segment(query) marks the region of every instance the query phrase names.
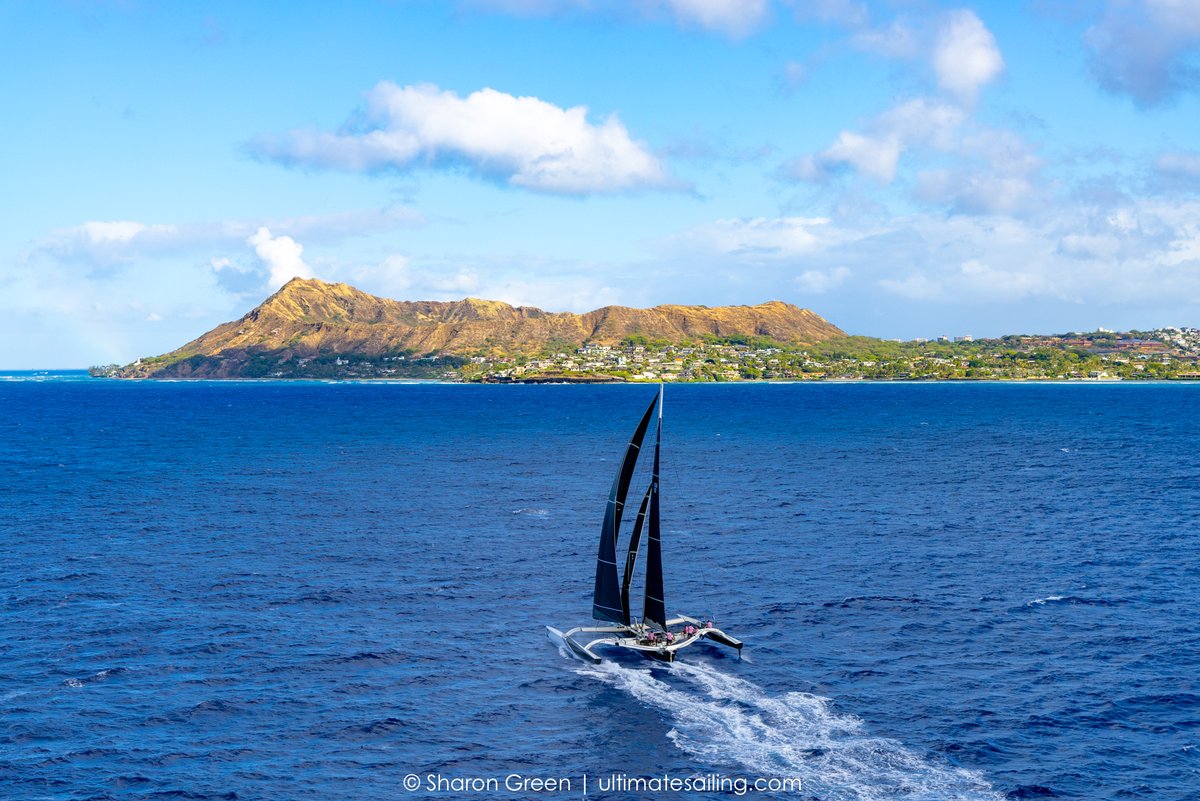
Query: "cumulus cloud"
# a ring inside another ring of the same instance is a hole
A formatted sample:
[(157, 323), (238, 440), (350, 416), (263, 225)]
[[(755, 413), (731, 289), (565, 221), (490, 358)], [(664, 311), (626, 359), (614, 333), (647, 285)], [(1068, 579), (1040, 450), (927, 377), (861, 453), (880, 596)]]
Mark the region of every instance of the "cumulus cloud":
[(271, 288), (278, 288), (293, 278), (315, 278), (313, 271), (302, 259), (303, 247), (289, 236), (273, 236), (267, 227), (262, 227), (246, 240), (246, 244), (251, 245), (262, 264), (268, 270), (268, 283)]
[(535, 191), (577, 195), (669, 187), (674, 184), (661, 163), (642, 142), (636, 141), (614, 114), (597, 123), (589, 122), (587, 106), (563, 108), (533, 97), (518, 97), (485, 87), (464, 97), (429, 84), (402, 86), (385, 80), (367, 93), (367, 103), (357, 123), (340, 132), (297, 130), (281, 136), (260, 136), (249, 147), (256, 156), (285, 164), (365, 172), (410, 169), (419, 166), (464, 167), (478, 175)]
[(901, 152), (905, 145), (899, 137), (890, 133), (874, 136), (870, 136), (851, 131), (843, 131), (831, 146), (815, 156), (808, 157), (796, 163), (795, 169), (797, 176), (809, 180), (823, 180), (849, 167), (882, 183), (889, 183), (894, 179)]
[(848, 169), (883, 183), (890, 183), (895, 177), (901, 154), (914, 146), (926, 146), (948, 151), (957, 140), (957, 132), (966, 117), (958, 107), (938, 101), (922, 98), (903, 103), (882, 114), (868, 125), (868, 133), (842, 131), (832, 145), (820, 153), (799, 159), (790, 165), (791, 173), (802, 180), (823, 181)]
[(975, 13), (965, 8), (921, 16), (899, 16), (887, 22), (872, 23), (865, 7), (855, 3), (832, 3), (832, 10), (825, 13), (809, 8), (803, 13), (838, 23), (849, 29), (848, 43), (855, 49), (892, 60), (926, 62), (932, 70), (932, 77), (940, 90), (958, 102), (968, 104), (973, 102), (981, 88), (999, 76), (1006, 64), (993, 34)]
[(938, 30), (937, 37), (932, 56), (932, 61), (939, 86), (960, 99), (969, 102), (974, 100), (980, 88), (998, 76), (1004, 67), (1004, 62), (993, 35), (973, 12), (966, 10), (958, 10), (944, 15)]
[[(968, 214), (1015, 214), (1029, 210), (1041, 191), (1043, 161), (1028, 141), (1012, 131), (981, 126), (974, 119), (965, 95), (954, 98), (922, 97), (905, 101), (869, 120), (861, 131), (843, 130), (825, 150), (796, 158), (784, 166), (782, 174), (799, 180), (820, 183), (845, 175), (860, 176), (880, 184), (891, 184), (902, 176), (901, 186), (916, 200)], [(971, 96), (978, 88), (985, 71), (977, 68), (970, 80), (964, 79), (954, 87)], [(973, 48), (962, 46), (960, 52), (971, 53)], [(957, 23), (950, 22), (947, 29), (954, 29)], [(902, 173), (905, 163), (911, 168)]]
[(1195, 59), (1200, 53), (1200, 4), (1193, 0), (1109, 0), (1105, 11), (1097, 22), (1085, 32), (1084, 40), (1091, 53), (1091, 69), (1099, 84), (1112, 93), (1127, 95), (1137, 104), (1146, 107), (1160, 105), (1183, 93), (1200, 89), (1200, 74)]

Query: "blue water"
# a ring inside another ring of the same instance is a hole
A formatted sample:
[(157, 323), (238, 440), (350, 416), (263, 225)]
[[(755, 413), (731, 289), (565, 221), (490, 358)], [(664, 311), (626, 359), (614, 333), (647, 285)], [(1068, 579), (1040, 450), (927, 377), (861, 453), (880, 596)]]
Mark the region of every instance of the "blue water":
[[(696, 646), (673, 668), (623, 658), (593, 668), (563, 657), (542, 630), (586, 623), (600, 517), (618, 457), (653, 388), (289, 383), (134, 383), (23, 374), (0, 380), (0, 798), (205, 799), (583, 798), (583, 775), (591, 798), (732, 798), (732, 793), (602, 791), (603, 776), (799, 777), (805, 790), (744, 796), (835, 801), (1042, 798), (1182, 800), (1200, 798), (1200, 386), (928, 384), (668, 386), (663, 486), (668, 611), (709, 615), (748, 644), (742, 662), (717, 646)], [(568, 792), (404, 790), (405, 776), (499, 779), (512, 775), (572, 778)]]

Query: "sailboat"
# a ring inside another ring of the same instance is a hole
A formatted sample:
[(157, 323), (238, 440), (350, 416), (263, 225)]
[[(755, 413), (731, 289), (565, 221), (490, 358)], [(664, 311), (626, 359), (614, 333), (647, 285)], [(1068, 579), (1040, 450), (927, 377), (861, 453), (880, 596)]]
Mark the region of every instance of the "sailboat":
[[(715, 627), (713, 621), (681, 616), (668, 619), (664, 599), (659, 493), (663, 390), (662, 385), (642, 417), (628, 445), (610, 492), (602, 524), (596, 566), (592, 617), (611, 625), (575, 627), (564, 633), (547, 625), (548, 638), (581, 659), (597, 663), (603, 661), (594, 649), (602, 647), (617, 647), (632, 650), (657, 661), (672, 662), (680, 650), (706, 638), (737, 650), (739, 655), (744, 644)], [(618, 573), (618, 542), (622, 519), (638, 456), (656, 409), (657, 423), (652, 477), (640, 503), (626, 550), (622, 575)], [(630, 590), (638, 559), (643, 532), (646, 536), (644, 602), (640, 618), (633, 616), (630, 603)]]

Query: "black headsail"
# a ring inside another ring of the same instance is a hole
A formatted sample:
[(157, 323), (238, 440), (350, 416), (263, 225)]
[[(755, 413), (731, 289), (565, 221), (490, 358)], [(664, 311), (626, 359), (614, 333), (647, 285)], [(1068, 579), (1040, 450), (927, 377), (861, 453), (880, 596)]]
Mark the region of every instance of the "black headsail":
[(645, 494), (636, 517), (627, 552), (627, 556), (621, 588), (621, 598), (623, 613), (627, 622), (632, 622), (629, 598), (631, 584), (635, 569), (652, 489), (650, 486)]
[(660, 385), (659, 409), (653, 472), (650, 491), (646, 578), (643, 623), (666, 630), (666, 617), (664, 597), (662, 559), (660, 532), (660, 495), (659, 490), (661, 437), (662, 427), (662, 389)]
[(617, 541), (623, 509), (636, 462), (652, 414), (658, 399), (657, 397), (648, 407), (628, 446), (621, 466), (612, 486), (603, 521), (597, 560), (593, 605), (593, 618), (624, 624), (629, 624), (628, 614), (622, 605), (619, 579), (616, 561)]

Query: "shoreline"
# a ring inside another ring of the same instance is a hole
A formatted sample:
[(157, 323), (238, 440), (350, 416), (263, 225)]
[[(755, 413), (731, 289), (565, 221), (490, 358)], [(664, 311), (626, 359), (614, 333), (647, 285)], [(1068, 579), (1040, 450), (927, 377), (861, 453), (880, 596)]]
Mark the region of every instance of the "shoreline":
[(757, 386), (887, 384), (914, 385), (977, 385), (981, 384), (1034, 385), (1121, 385), (1200, 384), (1200, 378), (1184, 378), (1124, 379), (1120, 378), (938, 378), (916, 379), (842, 378), (800, 379), (751, 379), (732, 381), (667, 381), (590, 378), (580, 380), (540, 379), (505, 381), (469, 381), (417, 378), (190, 378), (125, 378), (88, 375), (86, 370), (0, 370), (0, 382), (19, 383), (42, 383), (59, 380), (119, 383), (133, 385), (145, 383), (162, 384), (188, 384), (211, 383), (234, 384), (327, 384), (450, 386), (630, 386), (668, 384), (674, 386)]

